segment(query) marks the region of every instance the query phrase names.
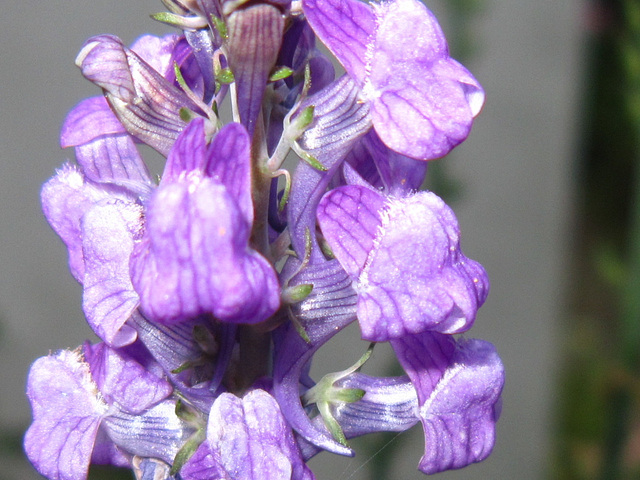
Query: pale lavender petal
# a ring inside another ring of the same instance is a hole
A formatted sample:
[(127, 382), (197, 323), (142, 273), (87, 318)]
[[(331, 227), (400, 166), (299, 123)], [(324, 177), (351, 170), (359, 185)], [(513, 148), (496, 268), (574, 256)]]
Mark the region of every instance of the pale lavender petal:
[(75, 167), (69, 164), (65, 164), (57, 171), (55, 176), (44, 185), (41, 192), (41, 198), (42, 206), (45, 217), (53, 229), (61, 238), (69, 250), (69, 265), (71, 273), (78, 282), (83, 283), (85, 271), (84, 259), (82, 251), (82, 233), (81, 220), (85, 213), (96, 203), (110, 196), (108, 191), (86, 181), (81, 172)]
[(218, 453), (222, 465), (232, 480), (312, 480), (314, 476), (304, 462), (293, 436), (291, 429), (283, 416), (277, 403), (273, 397), (263, 390), (252, 390), (241, 399), (229, 393), (223, 393), (214, 402), (209, 418), (207, 433), (207, 441), (211, 450)]
[(267, 4), (256, 4), (235, 11), (227, 18), (228, 32), (227, 48), (229, 52), (228, 56), (229, 66), (233, 72), (236, 84), (238, 104), (241, 122), (252, 136), (261, 106), (264, 93), (269, 75), (275, 64), (281, 44), (284, 27), (284, 18), (279, 9)]
[[(504, 368), (492, 344), (481, 340), (462, 340), (453, 352), (437, 350), (435, 354), (426, 351), (421, 341), (403, 339), (392, 342), (398, 358), (409, 375), (414, 378), (429, 380), (415, 383), (420, 399), (420, 414), (425, 436), (425, 453), (418, 466), (424, 473), (431, 474), (446, 470), (460, 468), (483, 460), (491, 453), (495, 440), (495, 427), (500, 407), (500, 396), (504, 382)], [(441, 372), (441, 378), (434, 382), (437, 372)], [(442, 365), (448, 357), (448, 366), (442, 369)], [(423, 334), (422, 337), (433, 336), (438, 334)]]
[(142, 311), (151, 319), (165, 323), (174, 323), (211, 312), (220, 320), (237, 323), (257, 323), (263, 321), (275, 312), (279, 304), (279, 286), (273, 268), (266, 259), (248, 247), (249, 227), (239, 208), (224, 186), (211, 179), (194, 173), (169, 184), (161, 185), (155, 192), (147, 208), (145, 238), (136, 248), (132, 264), (132, 280), (141, 298)]
[(110, 108), (104, 96), (97, 96), (88, 98), (83, 100), (70, 111), (65, 120), (61, 129), (60, 142), (62, 148), (77, 146), (87, 143), (102, 135), (110, 135), (127, 133), (125, 128), (120, 122)]
[(367, 50), (371, 35), (376, 29), (376, 19), (369, 5), (357, 0), (302, 0), (305, 17), (320, 39), (336, 57), (355, 81), (362, 86), (366, 76), (366, 61), (369, 55)]
[(62, 128), (61, 137), (61, 144), (62, 148), (75, 147), (76, 157), (86, 177), (95, 182), (111, 182), (128, 181), (139, 182), (149, 185), (151, 181), (148, 171), (138, 152), (133, 140), (112, 111), (105, 98), (101, 96), (88, 98), (79, 103), (68, 115)]
[(101, 402), (96, 386), (91, 379), (88, 366), (77, 352), (61, 351), (56, 354), (41, 358), (32, 364), (27, 383), (27, 393), (33, 410), (33, 422), (26, 433), (24, 443), (26, 453), (30, 461), (41, 474), (52, 480), (80, 480), (86, 478), (95, 440), (101, 420), (107, 409), (106, 405)]
[(146, 34), (141, 36), (131, 45), (130, 49), (135, 53), (152, 68), (166, 78), (169, 73), (173, 72), (174, 51), (181, 37), (175, 34), (170, 34), (163, 37), (153, 35)]
[(110, 346), (117, 347), (132, 343), (136, 337), (134, 328), (124, 325), (139, 304), (139, 298), (131, 283), (129, 268), (129, 260), (134, 244), (134, 239), (140, 234), (142, 210), (139, 205), (115, 200), (103, 202), (93, 208), (84, 216), (82, 226), (83, 252), (85, 263), (83, 309), (89, 323), (98, 336)]
[(185, 36), (192, 49), (198, 68), (198, 73), (201, 79), (203, 94), (203, 101), (209, 104), (215, 93), (215, 79), (214, 64), (211, 60), (214, 56), (214, 52), (216, 48), (212, 41), (210, 30), (206, 29), (194, 30), (185, 30)]
[(130, 467), (131, 463), (128, 457), (122, 450), (118, 448), (108, 436), (103, 429), (99, 429), (95, 442), (91, 458), (91, 465), (110, 465), (120, 467)]
[(140, 413), (163, 400), (171, 394), (173, 389), (167, 381), (148, 371), (141, 365), (123, 352), (109, 348), (104, 342), (93, 345), (87, 342), (84, 346), (83, 350), (85, 358), (90, 367), (92, 377), (106, 402), (110, 404), (115, 402), (123, 409), (133, 414)]
[(184, 443), (194, 432), (194, 428), (188, 425), (176, 415), (176, 400), (166, 400), (138, 415), (132, 415), (123, 411), (112, 412), (104, 418), (102, 426), (116, 445), (130, 454), (145, 457), (158, 458), (171, 465), (175, 456)]
[[(359, 373), (355, 373), (335, 383), (336, 387), (345, 388), (360, 389), (366, 392), (361, 400), (351, 403), (339, 403), (333, 410), (334, 418), (340, 425), (347, 439), (371, 433), (384, 431), (397, 432), (405, 431), (414, 426), (420, 419), (418, 413), (418, 401), (415, 388), (407, 377), (373, 377)], [(322, 451), (322, 450), (303, 438), (298, 439), (305, 461)], [(316, 416), (312, 422), (320, 429), (326, 429), (321, 416)]]
[(374, 246), (375, 238), (382, 221), (381, 212), (385, 204), (384, 196), (369, 189), (355, 186), (347, 186), (333, 190), (323, 197), (317, 209), (318, 220), (324, 236), (329, 243), (334, 254), (348, 274), (355, 278), (359, 276), (364, 268), (368, 257)]
[(216, 135), (208, 148), (205, 163), (205, 174), (217, 180), (225, 186), (227, 191), (234, 199), (248, 223), (253, 223), (253, 203), (251, 197), (251, 160), (250, 156), (251, 140), (246, 130), (240, 123), (230, 123), (221, 129)]

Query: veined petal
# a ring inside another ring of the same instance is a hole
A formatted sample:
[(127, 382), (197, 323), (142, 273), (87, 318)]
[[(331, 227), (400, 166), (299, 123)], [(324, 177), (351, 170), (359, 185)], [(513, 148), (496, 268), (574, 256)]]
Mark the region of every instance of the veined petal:
[(85, 358), (90, 367), (92, 377), (96, 383), (104, 399), (109, 403), (117, 403), (120, 407), (133, 414), (137, 414), (160, 402), (171, 394), (174, 388), (164, 379), (147, 370), (135, 360), (121, 351), (112, 349), (103, 343), (92, 345), (86, 342), (83, 348)]
[(84, 76), (104, 89), (108, 100), (115, 114), (128, 132), (165, 155), (169, 153), (171, 146), (185, 126), (185, 122), (180, 118), (180, 109), (185, 108), (199, 112), (199, 108), (189, 99), (185, 93), (167, 80), (134, 52), (124, 46), (116, 36), (102, 35), (88, 40), (76, 59), (76, 63), (81, 69)]
[(132, 415), (123, 411), (116, 411), (105, 417), (103, 421), (103, 427), (115, 444), (130, 454), (145, 457), (158, 458), (171, 465), (175, 456), (186, 440), (194, 433), (194, 429), (188, 425), (176, 415), (176, 400), (168, 399), (137, 415)]
[(418, 466), (423, 473), (431, 474), (450, 469), (460, 468), (485, 459), (491, 452), (495, 439), (495, 423), (499, 417), (500, 397), (504, 382), (504, 368), (492, 344), (481, 340), (463, 340), (451, 349), (452, 341), (448, 336), (428, 332), (422, 335), (391, 341), (399, 360), (412, 380), (419, 396), (420, 414), (425, 436), (425, 453)]
[(142, 209), (139, 205), (115, 200), (109, 200), (95, 206), (83, 217), (82, 228), (83, 250), (85, 266), (83, 309), (89, 323), (98, 336), (110, 346), (117, 347), (132, 343), (136, 337), (135, 330), (125, 324), (139, 303), (139, 298), (131, 283), (129, 268), (129, 261), (135, 238), (140, 234)]
[(265, 391), (257, 389), (251, 391), (241, 399), (229, 393), (222, 393), (214, 402), (209, 418), (207, 433), (207, 441), (210, 449), (218, 454), (222, 465), (232, 480), (311, 480), (315, 478), (304, 462), (293, 436), (291, 429), (283, 416), (275, 399)]
[(33, 422), (25, 435), (24, 446), (28, 457), (39, 473), (52, 480), (78, 480), (86, 478), (97, 432), (107, 407), (101, 400), (97, 389), (91, 378), (88, 366), (77, 352), (61, 351), (56, 354), (41, 358), (32, 364), (27, 383), (27, 392), (33, 411)]
[(155, 191), (146, 211), (146, 228), (144, 240), (137, 245), (132, 262), (132, 280), (141, 298), (141, 307), (146, 316), (162, 323), (171, 324), (210, 312), (223, 321), (238, 323), (255, 323), (263, 321), (275, 312), (279, 304), (279, 286), (273, 268), (266, 259), (248, 247), (249, 227), (238, 206), (225, 187), (212, 179), (193, 172), (173, 183), (163, 184)]

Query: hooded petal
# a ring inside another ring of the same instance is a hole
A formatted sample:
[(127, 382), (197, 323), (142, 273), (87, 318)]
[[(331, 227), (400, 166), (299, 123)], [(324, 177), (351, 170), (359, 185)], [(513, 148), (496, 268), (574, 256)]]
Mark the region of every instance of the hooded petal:
[(283, 416), (277, 403), (273, 397), (263, 390), (252, 390), (241, 399), (229, 393), (222, 393), (214, 403), (209, 418), (207, 433), (207, 441), (210, 449), (217, 454), (224, 469), (231, 480), (279, 480), (283, 479), (300, 480), (312, 480), (314, 477), (302, 458), (290, 427)]
[(132, 262), (132, 280), (141, 298), (141, 308), (149, 318), (166, 324), (182, 321), (211, 311), (220, 320), (237, 323), (256, 323), (264, 320), (274, 313), (279, 305), (279, 287), (274, 269), (266, 259), (248, 247), (250, 228), (238, 206), (225, 187), (214, 180), (193, 172), (172, 183), (162, 185), (155, 191), (146, 211), (146, 228), (144, 240), (137, 245)]
[(26, 433), (24, 443), (26, 453), (30, 461), (41, 474), (52, 480), (77, 480), (86, 478), (96, 436), (103, 416), (108, 408), (100, 399), (98, 391), (91, 378), (88, 366), (77, 352), (61, 351), (56, 354), (41, 358), (32, 364), (27, 383), (27, 392), (33, 411), (33, 422)]
[(362, 186), (348, 186), (335, 189), (324, 196), (318, 208), (318, 220), (324, 235), (339, 261), (354, 279), (358, 298), (358, 314), (363, 338), (373, 341), (384, 341), (408, 334), (431, 330), (447, 333), (458, 333), (469, 329), (474, 322), (477, 309), (482, 305), (488, 293), (488, 278), (480, 265), (464, 256), (460, 250), (458, 225), (453, 213), (440, 198), (429, 192), (422, 192), (403, 199), (385, 199), (381, 195)]
[(420, 407), (419, 411), (425, 434), (425, 453), (419, 464), (420, 470), (428, 474), (459, 468), (484, 460), (490, 453), (495, 441), (495, 425), (500, 411), (500, 396), (504, 382), (504, 368), (492, 344), (481, 340), (463, 340), (456, 346), (450, 337), (434, 333), (427, 333), (417, 336), (394, 340), (392, 344), (400, 362), (411, 379), (418, 393)]
[(116, 347), (132, 343), (136, 339), (135, 329), (125, 324), (139, 303), (139, 298), (131, 283), (129, 268), (130, 257), (134, 244), (134, 240), (139, 234), (142, 224), (142, 210), (139, 205), (115, 200), (105, 200), (85, 214), (82, 225), (83, 254), (85, 262), (83, 309), (89, 323), (96, 334), (109, 345)]

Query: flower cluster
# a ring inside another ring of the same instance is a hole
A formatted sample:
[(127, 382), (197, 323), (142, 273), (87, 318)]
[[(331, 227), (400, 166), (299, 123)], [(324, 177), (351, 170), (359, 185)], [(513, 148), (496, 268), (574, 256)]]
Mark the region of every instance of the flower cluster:
[[(25, 439), (25, 451), (36, 469), (49, 480), (86, 480), (90, 463), (131, 467), (138, 480), (313, 479), (306, 461), (323, 450), (353, 456), (347, 439), (377, 431), (404, 431), (421, 421), (426, 443), (419, 470), (430, 474), (484, 460), (493, 447), (505, 371), (492, 344), (456, 336), (470, 329), (490, 287), (483, 267), (461, 253), (458, 223), (451, 209), (434, 192), (418, 191), (425, 177), (427, 161), (442, 157), (466, 138), (484, 100), (483, 89), (465, 67), (449, 57), (447, 43), (433, 14), (419, 0), (393, 0), (370, 4), (355, 0), (162, 0), (169, 10), (154, 17), (181, 30), (163, 38), (143, 36), (129, 48), (112, 35), (89, 38), (75, 61), (85, 77), (102, 89), (103, 95), (84, 100), (71, 111), (62, 128), (61, 145), (74, 148), (77, 164), (65, 164), (41, 190), (45, 217), (68, 248), (70, 271), (83, 288), (83, 312), (100, 342), (39, 358), (30, 369), (27, 391), (34, 417)], [(406, 376), (378, 377), (358, 372), (370, 350), (354, 366), (314, 381), (308, 373), (313, 356), (326, 342), (355, 320), (365, 341), (390, 343)], [(159, 181), (155, 181), (138, 151), (143, 143), (167, 158)], [(319, 39), (347, 71), (337, 79), (331, 62), (315, 45)], [(283, 165), (287, 156), (297, 158), (291, 172)]]

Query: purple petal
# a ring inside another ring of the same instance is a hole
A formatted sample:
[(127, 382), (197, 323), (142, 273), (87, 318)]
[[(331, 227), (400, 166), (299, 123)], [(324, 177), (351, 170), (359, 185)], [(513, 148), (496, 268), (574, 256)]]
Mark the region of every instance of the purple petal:
[(376, 19), (373, 12), (368, 4), (355, 0), (303, 0), (302, 4), (304, 13), (307, 20), (320, 39), (336, 57), (355, 81), (362, 86), (366, 76), (366, 62), (371, 34), (376, 30)]
[(232, 480), (280, 480), (285, 478), (295, 480), (312, 480), (314, 476), (305, 464), (293, 436), (291, 429), (283, 416), (277, 403), (273, 397), (263, 390), (252, 390), (241, 399), (229, 393), (223, 393), (214, 402), (209, 418), (207, 433), (207, 441), (212, 451), (218, 453), (223, 467)]
[(418, 190), (424, 181), (427, 169), (427, 163), (410, 158), (391, 150), (383, 144), (375, 130), (371, 130), (365, 137), (363, 141), (373, 160), (373, 162), (379, 174), (387, 194), (394, 196), (405, 196)]
[[(276, 345), (277, 356), (274, 366), (274, 394), (288, 422), (301, 436), (314, 445), (337, 454), (352, 456), (353, 452), (348, 448), (337, 442), (325, 429), (315, 425), (301, 405), (300, 396), (300, 383), (313, 356), (319, 348), (341, 330), (356, 319), (356, 296), (347, 275), (336, 260), (329, 261), (323, 260), (319, 264), (311, 263), (292, 279), (290, 286), (313, 283), (313, 289), (310, 295), (301, 302), (292, 306), (293, 312), (310, 339), (307, 343), (290, 323)], [(283, 272), (284, 279), (289, 275), (290, 270), (296, 271), (300, 261), (287, 263)]]
[(132, 415), (123, 411), (110, 412), (103, 420), (103, 427), (115, 444), (128, 453), (144, 457), (158, 458), (169, 464), (173, 463), (175, 456), (186, 440), (194, 433), (194, 429), (188, 425), (176, 415), (176, 400), (166, 400), (138, 415)]
[(91, 97), (83, 100), (70, 111), (65, 120), (61, 130), (60, 143), (62, 148), (82, 145), (89, 142), (102, 135), (111, 135), (127, 133), (126, 130), (113, 113), (106, 100), (102, 95), (97, 97)]
[[(318, 213), (318, 219), (322, 230), (336, 256), (346, 270), (354, 277), (358, 294), (358, 314), (363, 338), (373, 341), (383, 341), (429, 330), (445, 333), (460, 333), (470, 328), (474, 322), (476, 313), (488, 295), (488, 278), (480, 265), (464, 256), (460, 250), (458, 225), (454, 214), (439, 197), (429, 192), (422, 192), (403, 199), (389, 199), (381, 210), (381, 196), (361, 186), (346, 186), (330, 191), (322, 200)], [(378, 208), (379, 220), (374, 216)]]
[(441, 157), (466, 138), (471, 128), (473, 117), (478, 113), (481, 96), (468, 94), (468, 85), (472, 84), (477, 91), (482, 91), (478, 83), (464, 67), (449, 58), (445, 37), (434, 15), (419, 0), (396, 0), (375, 6), (377, 29), (375, 33), (375, 43), (369, 66), (369, 74), (363, 87), (363, 96), (371, 102), (371, 115), (378, 135), (389, 148), (413, 158), (427, 160)]
[(185, 464), (180, 471), (180, 477), (184, 480), (209, 480), (213, 479), (220, 480), (234, 480), (231, 476), (226, 473), (221, 463), (220, 457), (218, 451), (212, 451), (207, 442), (203, 442)]
[(349, 275), (356, 278), (361, 274), (370, 252), (374, 247), (375, 237), (382, 223), (381, 212), (384, 206), (384, 197), (370, 189), (354, 186), (346, 186), (331, 191), (323, 197), (318, 207), (317, 213), (322, 232), (331, 247), (334, 254)]
[(220, 320), (237, 323), (258, 323), (272, 315), (279, 305), (279, 286), (273, 269), (267, 260), (248, 247), (249, 226), (225, 187), (214, 180), (197, 174), (192, 174), (166, 185), (161, 185), (155, 192), (147, 208), (145, 238), (136, 248), (132, 264), (132, 279), (141, 299), (141, 306), (146, 316), (162, 323), (174, 323), (211, 312)]
[(84, 363), (77, 352), (61, 351), (54, 355), (41, 358), (32, 364), (27, 383), (27, 392), (33, 411), (33, 422), (25, 436), (24, 445), (27, 456), (40, 473), (51, 480), (77, 480), (86, 478), (96, 435), (102, 418), (108, 408), (99, 399), (99, 394), (90, 376), (88, 365)]
[[(412, 378), (430, 378), (430, 380), (415, 383), (420, 398), (420, 415), (425, 435), (425, 453), (418, 466), (423, 473), (431, 474), (450, 469), (457, 469), (485, 459), (491, 452), (495, 439), (495, 425), (498, 416), (500, 397), (504, 382), (504, 368), (493, 346), (488, 342), (474, 339), (461, 341), (453, 353), (436, 349), (435, 353), (419, 347), (430, 348), (435, 334), (423, 334), (423, 338), (431, 335), (432, 339), (425, 343), (418, 339), (393, 341), (393, 345), (400, 361)], [(445, 369), (441, 367), (447, 357), (449, 364)], [(433, 382), (439, 370), (442, 378)]]
[[(324, 172), (318, 171), (304, 162), (300, 162), (294, 174), (290, 199), (288, 206), (288, 218), (294, 250), (302, 257), (305, 251), (304, 240), (306, 230), (315, 231), (317, 205), (341, 163), (357, 141), (370, 129), (369, 112), (367, 105), (359, 102), (357, 87), (346, 74), (326, 88), (304, 100), (299, 108), (301, 111), (310, 106), (314, 106), (314, 118), (309, 127), (298, 141), (301, 147), (318, 160), (328, 170)], [(322, 260), (322, 255), (314, 244), (311, 257), (318, 256), (317, 260)]]
[(85, 213), (96, 203), (110, 196), (110, 192), (86, 181), (84, 177), (75, 166), (65, 164), (57, 171), (56, 175), (43, 186), (41, 193), (41, 199), (44, 215), (53, 229), (61, 238), (69, 250), (69, 266), (74, 278), (82, 284), (85, 270), (82, 248), (82, 235), (81, 220)]
[(191, 121), (175, 142), (167, 159), (162, 177), (161, 184), (165, 184), (177, 181), (181, 174), (192, 171), (202, 170), (204, 166), (204, 161), (206, 148), (204, 126), (204, 119), (198, 118)]
[(134, 52), (153, 69), (165, 77), (173, 73), (174, 52), (178, 43), (182, 38), (175, 34), (170, 34), (162, 37), (146, 34), (138, 38), (131, 46), (131, 50)]
[(134, 244), (134, 238), (140, 234), (142, 210), (139, 205), (118, 201), (105, 201), (90, 210), (83, 218), (83, 251), (85, 266), (83, 309), (89, 323), (98, 336), (110, 346), (117, 347), (132, 343), (136, 337), (134, 328), (124, 325), (138, 305), (139, 298), (131, 283), (129, 268), (129, 260)]
[(103, 343), (92, 345), (86, 342), (83, 351), (90, 368), (92, 376), (104, 398), (109, 404), (116, 403), (131, 414), (139, 413), (158, 403), (170, 395), (173, 389), (167, 381), (146, 370), (144, 367), (124, 353), (110, 348)]
[(250, 156), (251, 140), (246, 130), (240, 123), (230, 123), (221, 129), (216, 135), (208, 148), (205, 163), (205, 174), (217, 180), (225, 186), (227, 191), (234, 199), (248, 223), (253, 223), (253, 203), (251, 197), (251, 160)]
[(235, 11), (227, 18), (228, 30), (228, 40), (227, 45), (229, 52), (228, 60), (236, 82), (238, 104), (241, 122), (252, 136), (258, 116), (269, 74), (275, 64), (281, 44), (284, 27), (284, 18), (279, 9), (267, 4), (256, 4)]

